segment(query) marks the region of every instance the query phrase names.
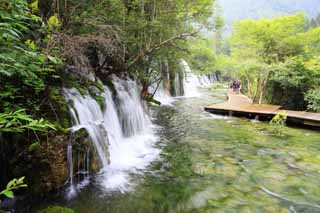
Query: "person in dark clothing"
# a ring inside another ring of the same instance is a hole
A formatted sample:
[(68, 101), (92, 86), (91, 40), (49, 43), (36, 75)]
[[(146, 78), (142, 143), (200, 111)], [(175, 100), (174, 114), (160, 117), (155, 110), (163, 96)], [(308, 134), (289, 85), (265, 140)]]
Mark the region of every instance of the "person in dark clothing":
[(239, 80), (235, 80), (235, 82), (234, 80), (231, 86), (232, 91), (233, 89), (233, 92), (239, 93), (241, 89), (241, 82)]

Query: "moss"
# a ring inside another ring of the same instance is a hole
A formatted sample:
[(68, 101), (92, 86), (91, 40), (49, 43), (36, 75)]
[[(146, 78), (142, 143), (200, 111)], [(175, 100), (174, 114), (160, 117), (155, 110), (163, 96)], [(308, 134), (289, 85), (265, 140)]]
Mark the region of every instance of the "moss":
[(78, 91), (79, 91), (82, 96), (88, 95), (88, 90), (85, 89), (78, 85), (75, 87)]
[(109, 88), (114, 96), (116, 96), (117, 92), (117, 91), (113, 83), (110, 79), (104, 78), (100, 80), (103, 82), (104, 86), (105, 85)]
[(88, 93), (88, 91), (84, 88), (87, 88), (89, 85), (86, 79), (82, 79), (74, 75), (68, 74), (63, 76), (63, 86), (66, 88), (75, 88), (79, 91), (81, 95), (87, 95)]
[(102, 96), (97, 95), (97, 96), (94, 97), (97, 102), (103, 111), (104, 109), (105, 111), (106, 105), (106, 101), (104, 97)]
[(161, 104), (161, 102), (153, 98), (151, 94), (150, 96), (144, 98), (148, 103), (158, 105), (160, 106)]
[(79, 79), (72, 75), (68, 74), (69, 75), (64, 75), (63, 78), (63, 86), (66, 88), (75, 88), (77, 83), (78, 85), (79, 83), (78, 84), (79, 80)]
[(38, 142), (34, 142), (36, 143), (33, 143), (29, 146), (28, 151), (30, 152), (34, 152), (40, 150), (41, 146), (40, 148), (40, 143)]
[(48, 89), (48, 95), (49, 101), (46, 106), (44, 110), (47, 112), (45, 113), (51, 112), (50, 118), (52, 123), (56, 123), (56, 125), (60, 131), (65, 132), (64, 128), (67, 128), (71, 126), (71, 119), (69, 113), (69, 107), (67, 102), (62, 94), (62, 92), (61, 88), (52, 87)]
[(77, 161), (75, 158), (75, 164), (82, 164), (85, 162), (81, 162), (85, 158), (82, 156), (86, 155), (86, 154), (89, 149), (90, 153), (89, 155), (90, 157), (90, 170), (91, 174), (92, 172), (94, 173), (99, 171), (101, 167), (100, 166), (99, 159), (96, 157), (98, 156), (95, 149), (90, 140), (88, 132), (84, 129), (77, 130), (79, 131), (74, 132), (74, 136), (73, 147), (74, 151), (78, 154), (74, 155), (79, 157)]
[(104, 86), (100, 83), (96, 81), (95, 83), (94, 81), (94, 86), (99, 89), (99, 90), (101, 93), (104, 92)]

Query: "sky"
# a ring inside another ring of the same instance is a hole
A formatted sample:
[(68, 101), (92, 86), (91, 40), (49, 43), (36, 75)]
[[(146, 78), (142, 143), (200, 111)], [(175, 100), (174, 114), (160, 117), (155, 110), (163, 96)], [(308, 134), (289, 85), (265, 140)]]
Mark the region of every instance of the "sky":
[(305, 13), (308, 17), (313, 17), (320, 13), (320, 0), (218, 0), (220, 5), (222, 9), (223, 16), (227, 25), (230, 25), (236, 21), (247, 18), (259, 19), (260, 18), (269, 18), (282, 15), (286, 15), (301, 12)]

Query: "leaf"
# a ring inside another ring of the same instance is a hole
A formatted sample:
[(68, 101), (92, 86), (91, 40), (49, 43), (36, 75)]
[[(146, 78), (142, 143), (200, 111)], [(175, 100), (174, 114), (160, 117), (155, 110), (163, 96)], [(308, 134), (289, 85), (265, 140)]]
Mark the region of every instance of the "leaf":
[(18, 185), (23, 184), (23, 182), (25, 178), (25, 176), (22, 177), (17, 180), (17, 184), (20, 184)]
[(11, 191), (7, 190), (3, 192), (4, 195), (9, 198), (14, 198), (14, 193)]
[(12, 73), (2, 69), (0, 69), (0, 76), (2, 74), (8, 77), (12, 76)]
[(16, 178), (12, 180), (7, 184), (7, 189), (9, 189), (15, 186), (16, 184), (17, 179)]

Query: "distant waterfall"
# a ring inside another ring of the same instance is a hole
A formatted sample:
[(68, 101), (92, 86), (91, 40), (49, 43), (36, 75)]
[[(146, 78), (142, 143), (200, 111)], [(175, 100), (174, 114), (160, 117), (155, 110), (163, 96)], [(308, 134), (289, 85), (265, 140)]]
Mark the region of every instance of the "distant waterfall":
[[(165, 105), (171, 105), (175, 99), (171, 96), (180, 97), (196, 97), (200, 96), (198, 89), (202, 87), (208, 87), (213, 83), (218, 80), (216, 73), (207, 74), (203, 75), (198, 75), (194, 74), (188, 64), (185, 60), (181, 60), (181, 65), (183, 69), (182, 73), (176, 72), (174, 79), (170, 79), (170, 76), (168, 75), (169, 71), (167, 71), (165, 76), (161, 76), (166, 79), (161, 82), (159, 86), (156, 84), (152, 85), (151, 90), (152, 93), (156, 92), (155, 93), (154, 98), (160, 102)], [(174, 94), (170, 94), (169, 90), (165, 88), (165, 82), (169, 80), (174, 80), (173, 90), (175, 91)], [(155, 88), (157, 91), (155, 92)]]
[(154, 93), (155, 89), (157, 88), (157, 90), (154, 96), (155, 99), (161, 102), (161, 104), (166, 105), (171, 105), (174, 100), (171, 96), (169, 91), (164, 88), (163, 82), (160, 82), (160, 84), (158, 88), (157, 87), (157, 85), (153, 85), (152, 89), (152, 93)]
[(197, 75), (193, 73), (189, 65), (185, 60), (181, 60), (182, 65), (184, 68), (185, 75), (184, 78), (184, 96), (187, 97), (196, 97), (200, 95), (199, 91), (198, 93), (198, 88), (201, 87), (206, 87), (212, 84), (212, 83), (217, 80), (213, 77), (215, 75)]
[(95, 148), (102, 165), (102, 169), (98, 177), (98, 179), (106, 190), (118, 190), (124, 192), (130, 190), (131, 186), (130, 181), (130, 173), (144, 169), (154, 160), (158, 157), (159, 150), (153, 147), (157, 140), (157, 138), (154, 133), (154, 128), (150, 119), (144, 109), (140, 97), (138, 85), (133, 80), (122, 80), (113, 76), (113, 82), (117, 93), (117, 97), (113, 98), (112, 93), (106, 85), (104, 91), (101, 95), (105, 98), (106, 109), (102, 110), (97, 102), (89, 95), (82, 95), (75, 89), (65, 89), (65, 93), (66, 99), (72, 102), (70, 105), (70, 112), (76, 124), (71, 128), (75, 131), (81, 128), (85, 128), (88, 133)]
[(184, 68), (185, 73), (184, 84), (184, 96), (189, 97), (195, 97), (199, 96), (198, 89), (199, 86), (201, 86), (198, 77), (194, 74), (193, 74), (190, 67), (186, 61), (182, 60), (181, 61), (181, 62)]

